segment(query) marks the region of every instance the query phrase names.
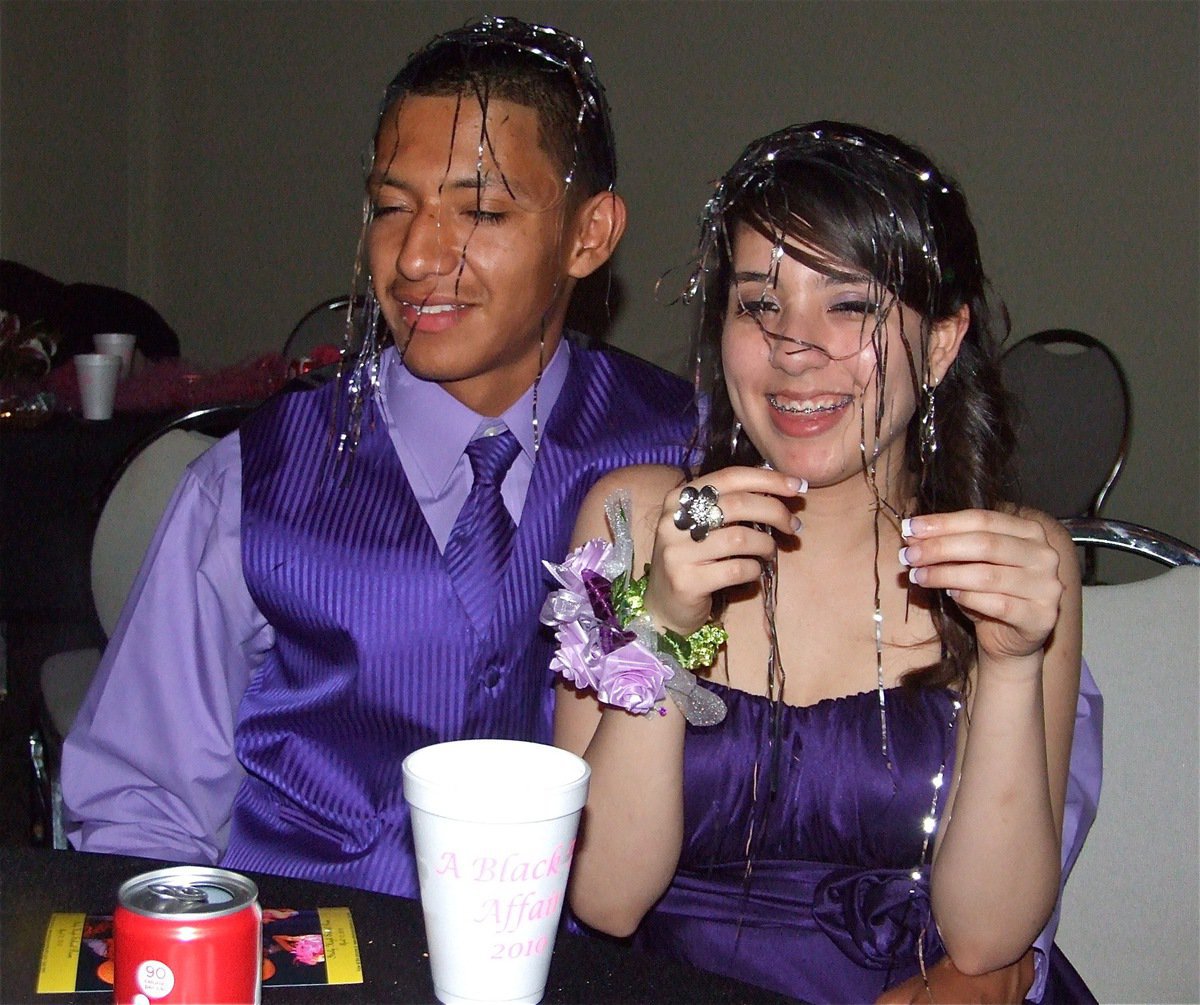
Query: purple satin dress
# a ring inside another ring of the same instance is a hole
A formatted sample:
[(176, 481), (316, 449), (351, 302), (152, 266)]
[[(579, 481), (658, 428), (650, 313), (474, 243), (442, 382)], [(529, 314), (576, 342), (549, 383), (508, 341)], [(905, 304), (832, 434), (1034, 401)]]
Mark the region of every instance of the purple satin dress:
[(884, 753), (878, 693), (874, 691), (802, 707), (780, 707), (776, 760), (767, 755), (772, 708), (765, 698), (709, 683), (728, 703), (727, 721), (715, 727), (688, 728), (685, 750), (685, 837), (678, 872), (669, 890), (643, 922), (634, 940), (640, 947), (811, 1002), (872, 1002), (885, 989), (920, 972), (919, 945), (929, 966), (944, 954), (931, 919), (927, 879), (933, 837), (926, 838), (926, 818), (939, 817), (952, 774), (955, 751), (955, 695), (946, 690), (886, 691), (887, 749)]

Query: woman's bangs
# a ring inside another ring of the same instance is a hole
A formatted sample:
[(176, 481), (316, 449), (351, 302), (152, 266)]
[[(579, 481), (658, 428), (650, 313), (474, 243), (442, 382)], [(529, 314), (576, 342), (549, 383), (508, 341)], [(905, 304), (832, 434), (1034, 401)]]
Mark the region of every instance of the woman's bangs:
[(897, 278), (892, 250), (894, 223), (886, 206), (836, 171), (820, 169), (824, 164), (786, 165), (746, 197), (735, 216), (794, 260), (822, 275), (849, 282), (867, 278), (896, 294)]

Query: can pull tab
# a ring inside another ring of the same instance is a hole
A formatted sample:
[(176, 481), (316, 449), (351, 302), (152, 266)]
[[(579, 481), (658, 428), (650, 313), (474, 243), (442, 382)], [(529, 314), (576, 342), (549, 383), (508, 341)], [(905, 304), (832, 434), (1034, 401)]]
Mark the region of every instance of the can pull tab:
[(207, 905), (209, 900), (207, 893), (203, 888), (195, 886), (179, 886), (160, 883), (150, 885), (148, 891), (155, 900), (153, 908), (164, 913), (185, 913), (199, 907)]

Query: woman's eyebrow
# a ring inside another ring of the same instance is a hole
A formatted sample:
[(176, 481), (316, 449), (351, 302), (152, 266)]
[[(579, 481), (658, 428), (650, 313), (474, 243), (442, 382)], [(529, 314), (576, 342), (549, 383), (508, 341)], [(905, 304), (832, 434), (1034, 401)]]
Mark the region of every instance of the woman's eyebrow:
[(773, 283), (773, 277), (767, 273), (747, 270), (735, 272), (732, 277), (734, 283), (752, 282), (759, 283)]
[[(822, 276), (822, 285), (828, 287), (864, 283), (869, 283), (872, 279), (866, 274), (846, 274), (826, 275)], [(766, 283), (774, 285), (774, 275), (754, 270), (740, 270), (732, 274), (732, 283)]]

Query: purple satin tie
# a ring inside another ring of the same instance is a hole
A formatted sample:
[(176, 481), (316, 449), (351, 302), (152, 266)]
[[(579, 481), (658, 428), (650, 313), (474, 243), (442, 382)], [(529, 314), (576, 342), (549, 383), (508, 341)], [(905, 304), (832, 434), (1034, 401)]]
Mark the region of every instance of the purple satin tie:
[(520, 444), (508, 429), (498, 434), (479, 437), (469, 443), (465, 450), (472, 467), (474, 483), (452, 529), (445, 551), (445, 559), (457, 592), (477, 629), (483, 633), (490, 622), (510, 551), (515, 527), (502, 498), (501, 485), (508, 470), (520, 449)]

